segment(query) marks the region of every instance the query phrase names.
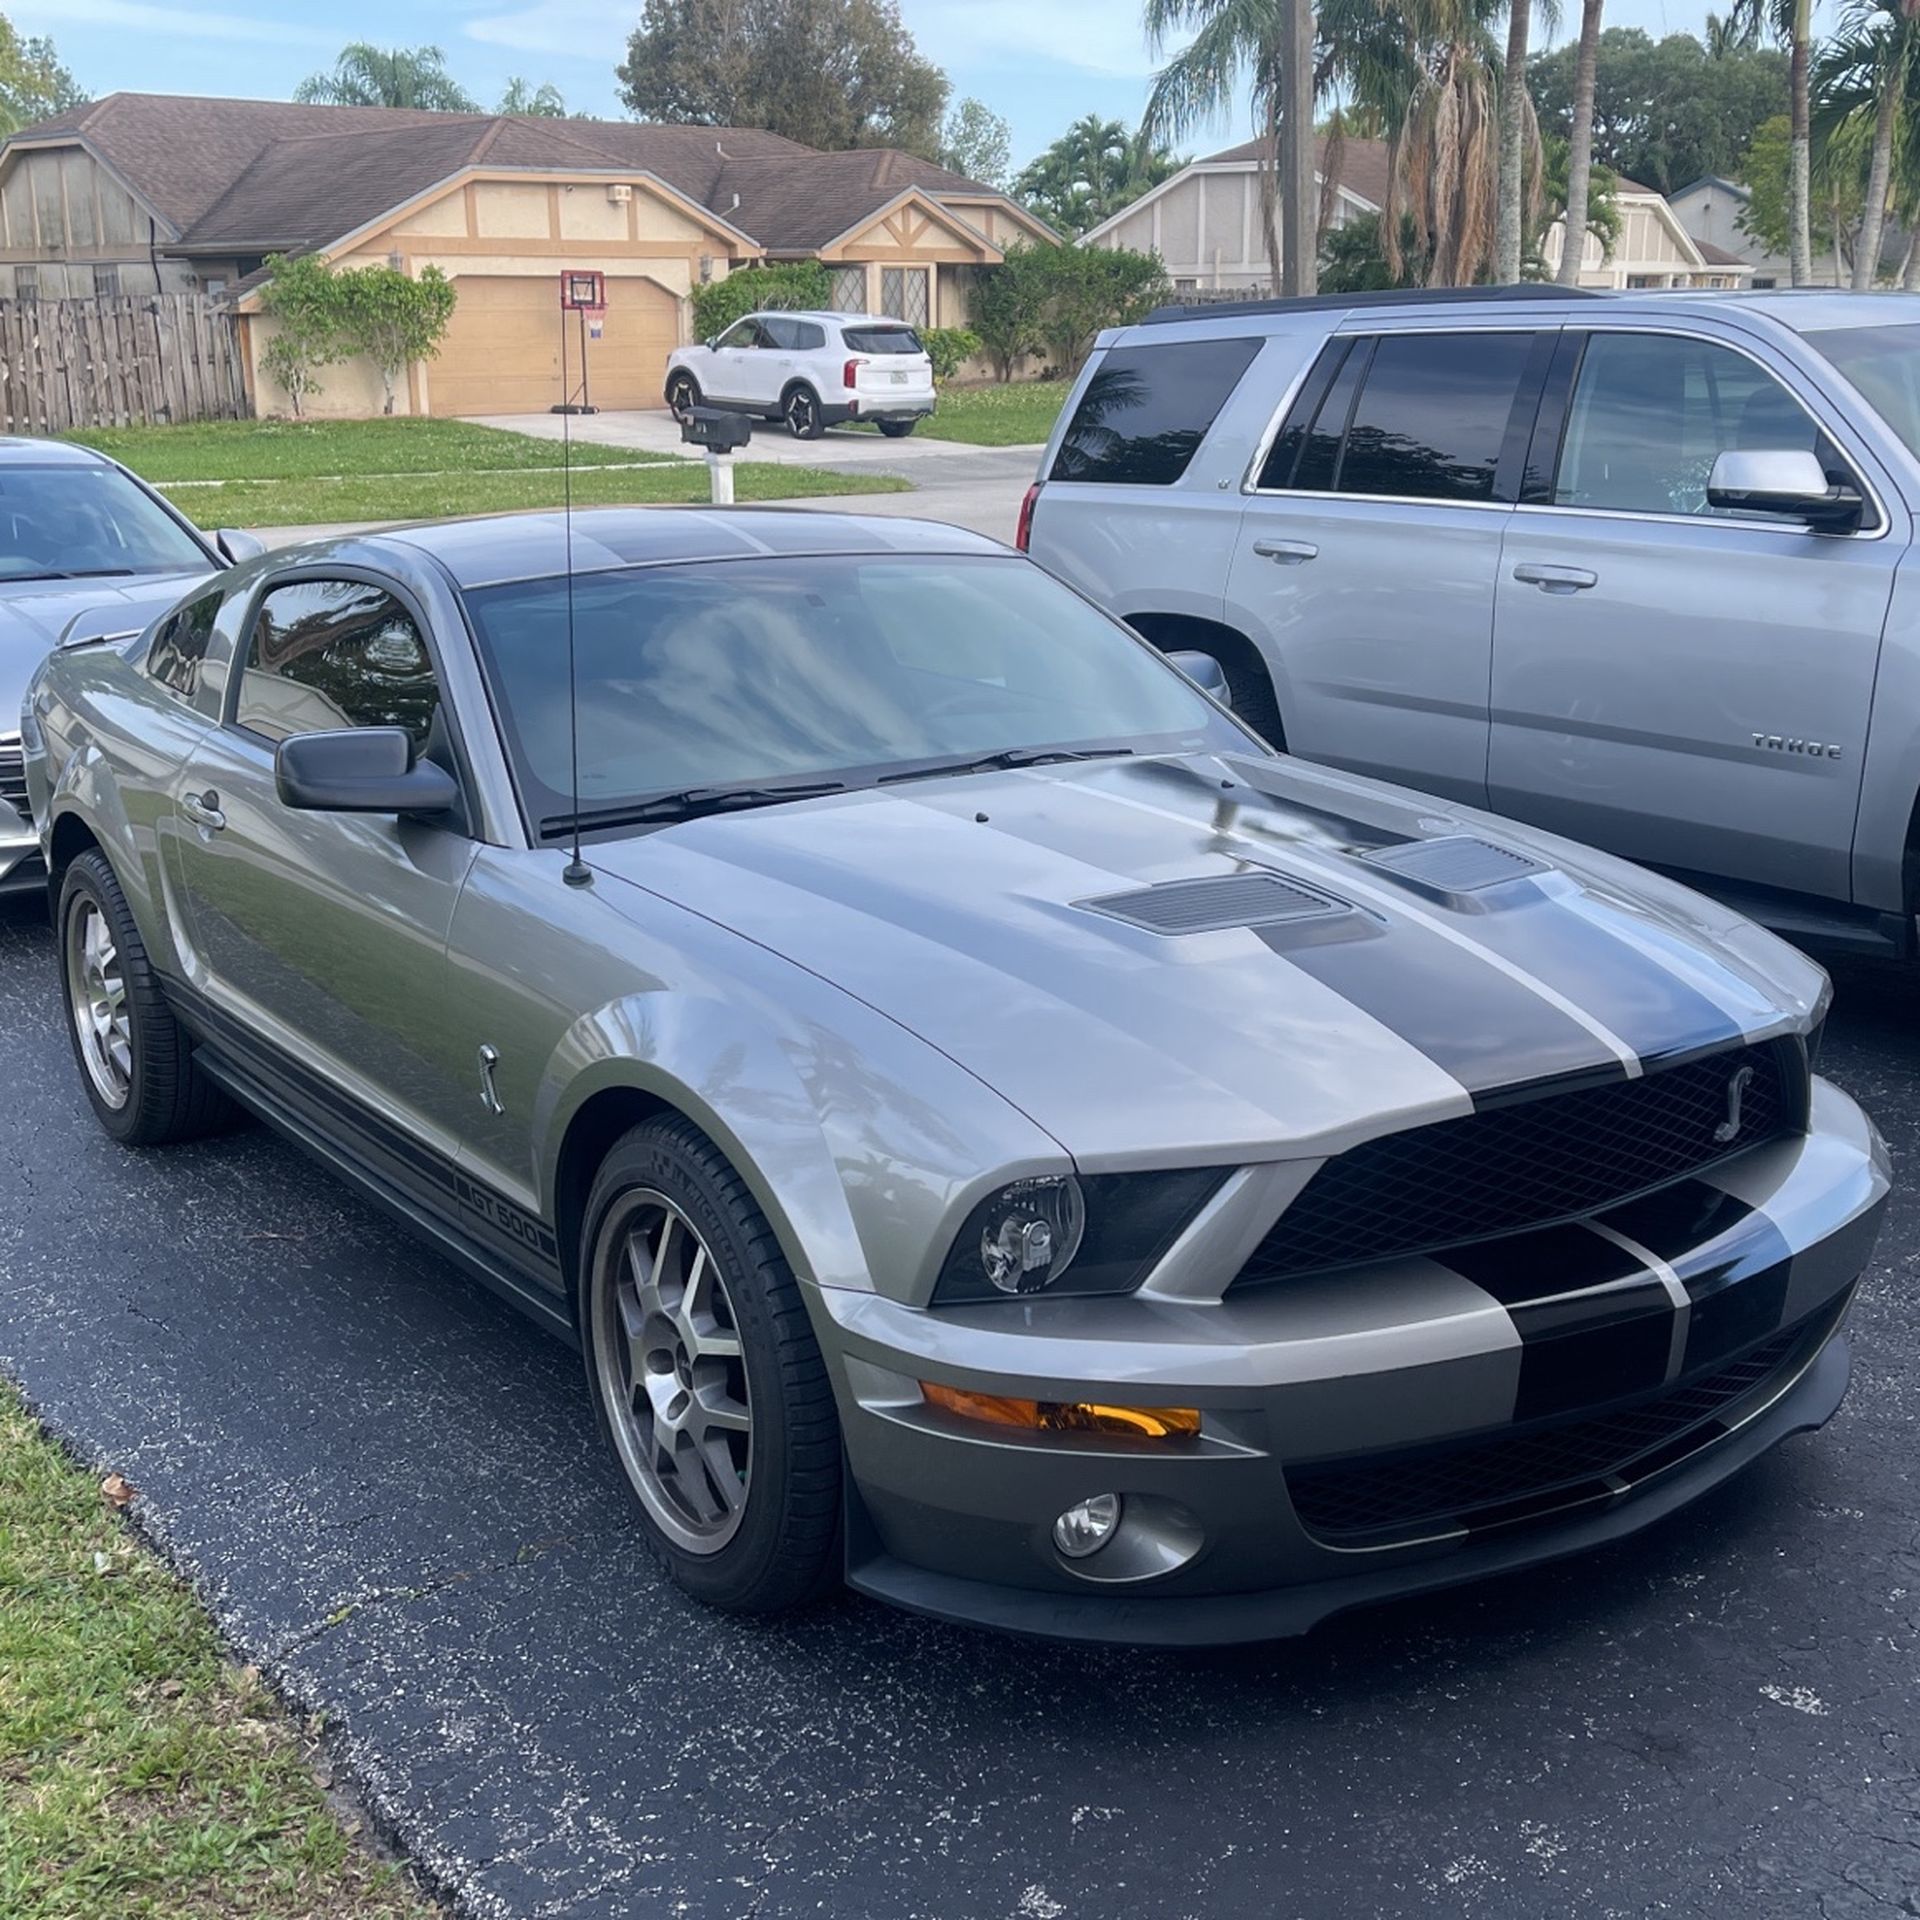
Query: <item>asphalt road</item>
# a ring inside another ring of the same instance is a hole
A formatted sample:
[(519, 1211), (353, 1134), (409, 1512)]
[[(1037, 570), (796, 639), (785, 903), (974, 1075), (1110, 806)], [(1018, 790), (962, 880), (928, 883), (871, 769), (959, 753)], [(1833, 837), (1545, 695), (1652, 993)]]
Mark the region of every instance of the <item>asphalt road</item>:
[[(1847, 1916), (1920, 1914), (1919, 1477), (1912, 1475), (1920, 1341), (1913, 1291), (1920, 1199), (1903, 1189), (1856, 1315), (1856, 1385), (1838, 1420), (1651, 1534), (1570, 1565), (1339, 1621), (1303, 1641), (1203, 1658), (1046, 1648), (919, 1622), (849, 1599), (784, 1627), (730, 1623), (681, 1602), (652, 1567), (598, 1455), (576, 1363), (261, 1130), (145, 1157), (114, 1148), (89, 1120), (57, 1020), (50, 938), (42, 925), (0, 921), (0, 1366), (79, 1452), (140, 1487), (139, 1520), (193, 1578), (234, 1644), (300, 1705), (332, 1716), (343, 1762), (380, 1819), (472, 1915), (1048, 1920), (1325, 1916)], [(1842, 970), (1827, 1064), (1876, 1114), (1904, 1170), (1920, 1136), (1920, 979), (1860, 966)]]

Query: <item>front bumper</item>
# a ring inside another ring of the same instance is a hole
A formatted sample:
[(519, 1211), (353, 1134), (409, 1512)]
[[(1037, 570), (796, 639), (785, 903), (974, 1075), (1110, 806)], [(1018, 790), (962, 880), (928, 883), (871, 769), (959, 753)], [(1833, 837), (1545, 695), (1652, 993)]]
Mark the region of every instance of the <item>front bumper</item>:
[[(1834, 1087), (1816, 1082), (1810, 1131), (1601, 1218), (1612, 1277), (1586, 1289), (1549, 1270), (1532, 1290), (1478, 1286), (1434, 1261), (1404, 1261), (1269, 1287), (1207, 1305), (1136, 1298), (1025, 1303), (935, 1314), (853, 1291), (815, 1294), (841, 1394), (849, 1476), (848, 1581), (859, 1591), (923, 1612), (1021, 1632), (1148, 1644), (1230, 1643), (1299, 1633), (1336, 1611), (1556, 1558), (1637, 1530), (1717, 1485), (1787, 1435), (1820, 1426), (1841, 1402), (1850, 1363), (1843, 1325), (1853, 1285), (1871, 1254), (1889, 1186), (1885, 1149), (1860, 1110)], [(1173, 1442), (1031, 1432), (960, 1419), (925, 1404), (920, 1379), (997, 1395), (1200, 1408), (1201, 1434)], [(1097, 1492), (1122, 1493), (1127, 1514), (1112, 1544), (1073, 1562), (1052, 1548), (1053, 1518)], [(1564, 1229), (1503, 1243), (1513, 1274), (1569, 1259)]]

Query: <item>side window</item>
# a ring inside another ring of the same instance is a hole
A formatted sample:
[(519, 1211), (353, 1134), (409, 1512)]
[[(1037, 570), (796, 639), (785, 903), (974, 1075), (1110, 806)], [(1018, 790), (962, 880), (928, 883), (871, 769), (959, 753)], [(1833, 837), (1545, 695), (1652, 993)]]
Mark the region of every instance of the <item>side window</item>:
[(237, 700), (236, 724), (275, 741), (300, 733), (348, 727), (401, 726), (409, 732), (417, 752), (426, 750), (438, 715), (440, 694), (428, 649), (410, 614), (389, 594), (367, 582), (314, 579), (267, 592), (254, 621)]
[(1372, 352), (1372, 341), (1337, 338), (1325, 348), (1298, 394), (1255, 483), (1259, 489), (1330, 491), (1337, 485), (1338, 458), (1359, 382)]
[(1706, 488), (1716, 455), (1728, 449), (1814, 451), (1831, 467), (1843, 464), (1808, 413), (1770, 373), (1743, 354), (1710, 342), (1671, 335), (1599, 332), (1588, 337), (1576, 378), (1551, 500), (1556, 505), (1649, 513), (1755, 518), (1709, 507)]
[(783, 351), (792, 351), (799, 345), (797, 324), (783, 316), (770, 316), (760, 325), (767, 345)]
[(1108, 352), (1085, 389), (1051, 469), (1052, 479), (1139, 485), (1167, 485), (1179, 479), (1263, 343), (1260, 339), (1215, 339), (1119, 347)]
[(717, 349), (746, 349), (757, 348), (763, 344), (763, 335), (759, 322), (749, 318), (740, 321), (721, 336), (715, 343)]
[(823, 348), (826, 343), (825, 329), (817, 323), (796, 321), (790, 323), (793, 334), (793, 345), (796, 350), (811, 351)]
[(1498, 464), (1534, 340), (1528, 332), (1381, 335), (1365, 374), (1339, 461), (1337, 488), (1342, 493), (1466, 501), (1491, 501)]
[(148, 674), (182, 698), (191, 700), (199, 689), (201, 671), (222, 602), (222, 594), (216, 590), (179, 609), (160, 623), (150, 644), (146, 662)]

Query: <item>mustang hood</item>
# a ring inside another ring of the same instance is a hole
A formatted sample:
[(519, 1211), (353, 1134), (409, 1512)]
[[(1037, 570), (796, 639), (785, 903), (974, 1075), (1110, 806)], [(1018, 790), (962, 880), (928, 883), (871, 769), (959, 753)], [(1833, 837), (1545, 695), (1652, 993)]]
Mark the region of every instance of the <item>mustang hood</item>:
[(37, 667), (77, 621), (88, 636), (142, 629), (186, 590), (198, 573), (142, 574), (126, 579), (101, 578), (63, 581), (0, 583), (0, 732), (13, 732), (27, 685)]
[(994, 1087), (1084, 1162), (1173, 1164), (1331, 1152), (1383, 1130), (1462, 1112), (1518, 1084), (1634, 1075), (1666, 1058), (1806, 1025), (1824, 984), (1819, 968), (1718, 905), (1622, 863), (1429, 798), (1282, 759), (1148, 758), (933, 780), (689, 822), (593, 850), (596, 864), (776, 951), (890, 1016)]

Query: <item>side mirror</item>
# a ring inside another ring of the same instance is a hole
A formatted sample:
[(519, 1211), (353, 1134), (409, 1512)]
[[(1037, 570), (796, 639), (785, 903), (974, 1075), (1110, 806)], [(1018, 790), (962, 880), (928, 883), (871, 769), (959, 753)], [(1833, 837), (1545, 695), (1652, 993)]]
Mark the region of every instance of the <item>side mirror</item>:
[(1231, 694), (1225, 670), (1215, 656), (1200, 650), (1179, 650), (1167, 652), (1166, 659), (1203, 691), (1224, 706), (1231, 706)]
[(1775, 514), (1798, 519), (1821, 530), (1842, 531), (1859, 526), (1865, 504), (1853, 487), (1831, 485), (1817, 456), (1806, 450), (1725, 450), (1716, 457), (1706, 491), (1710, 507)]
[(281, 803), (292, 810), (406, 814), (441, 813), (457, 806), (461, 796), (456, 780), (435, 762), (416, 760), (411, 736), (401, 727), (324, 730), (294, 736), (279, 743), (275, 759), (276, 790)]
[(260, 557), (268, 551), (265, 544), (253, 535), (237, 529), (220, 529), (214, 536), (214, 542), (218, 550), (230, 564), (235, 565)]

